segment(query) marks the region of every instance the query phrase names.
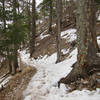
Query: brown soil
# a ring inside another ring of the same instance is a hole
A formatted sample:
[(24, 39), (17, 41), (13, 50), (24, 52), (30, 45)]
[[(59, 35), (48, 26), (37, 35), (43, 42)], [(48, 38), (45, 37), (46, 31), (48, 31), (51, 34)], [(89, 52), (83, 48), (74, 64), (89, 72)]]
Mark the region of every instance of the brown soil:
[(27, 66), (23, 68), (25, 69), (21, 70), (23, 71), (18, 73), (14, 76), (13, 75), (11, 79), (5, 86), (7, 87), (3, 88), (4, 89), (0, 91), (0, 100), (22, 100), (23, 99), (22, 94), (23, 92), (26, 88), (28, 84), (31, 79), (32, 76), (36, 73), (36, 69), (32, 67), (30, 67), (26, 65)]
[[(41, 54), (41, 56), (48, 55), (49, 56), (56, 52), (56, 33), (54, 34), (49, 36), (44, 38), (44, 39), (41, 40), (39, 35), (36, 39), (36, 44), (38, 44), (36, 47), (36, 49), (33, 55), (33, 57), (37, 59)], [(66, 39), (61, 39), (61, 49), (66, 49), (66, 51), (69, 47), (70, 49), (71, 43), (66, 43)], [(70, 54), (68, 54), (63, 55), (62, 53), (62, 60), (63, 60)], [(73, 50), (71, 48), (69, 52)], [(44, 35), (48, 34), (49, 33), (45, 33)]]
[[(40, 35), (36, 37), (36, 44), (38, 44), (36, 47), (36, 49), (33, 55), (35, 59), (36, 58), (37, 59), (40, 55), (43, 56), (47, 54), (50, 56), (51, 55), (56, 52), (56, 27), (53, 27), (54, 34), (53, 32), (53, 34), (49, 36), (44, 38), (44, 39), (41, 40), (40, 37)], [(61, 39), (61, 49), (66, 49), (70, 48), (71, 44), (70, 46), (71, 43), (66, 43), (66, 40), (65, 39)], [(96, 31), (97, 35), (100, 35), (100, 22), (97, 22), (96, 25)], [(70, 28), (73, 28), (73, 26), (69, 26), (71, 27), (66, 27), (62, 29), (63, 31)], [(67, 53), (66, 55), (62, 55), (63, 57), (62, 56), (63, 60), (62, 58), (63, 61), (68, 55)], [(48, 31), (47, 31), (43, 34), (46, 35), (48, 34)]]

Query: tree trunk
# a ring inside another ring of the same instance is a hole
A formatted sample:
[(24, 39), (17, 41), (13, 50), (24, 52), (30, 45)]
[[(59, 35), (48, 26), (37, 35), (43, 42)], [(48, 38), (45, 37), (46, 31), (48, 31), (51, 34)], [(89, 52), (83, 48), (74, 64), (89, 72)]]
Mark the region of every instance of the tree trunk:
[(63, 4), (62, 0), (60, 0), (58, 6), (59, 4), (59, 7), (58, 10), (59, 8), (59, 12), (60, 16), (59, 14), (60, 18), (60, 24), (62, 24), (63, 11)]
[(49, 34), (52, 34), (52, 11), (53, 9), (52, 4), (52, 0), (50, 0), (50, 4), (48, 5), (50, 5), (50, 9), (49, 20)]
[(60, 45), (61, 41), (61, 36), (60, 38), (61, 30), (61, 22), (60, 24), (61, 19), (60, 12), (60, 7), (59, 9), (60, 5), (60, 0), (57, 0), (57, 26), (56, 24), (57, 28), (56, 38), (57, 48), (57, 59), (56, 63), (60, 62), (61, 60), (61, 43)]
[[(16, 69), (18, 68), (18, 64), (17, 53), (18, 48), (17, 47), (17, 43), (16, 45), (14, 41), (12, 41), (13, 43), (12, 44), (12, 48), (13, 50), (11, 55), (11, 59), (12, 73), (13, 75), (16, 74)], [(14, 27), (15, 29), (18, 24), (17, 23), (17, 13), (16, 8), (17, 10), (17, 6), (16, 3), (17, 5), (17, 0), (13, 0), (13, 21)], [(15, 34), (16, 34), (16, 33), (15, 32)]]
[(20, 66), (18, 66), (18, 54), (16, 46), (15, 48), (14, 57), (15, 55), (14, 63), (15, 71), (16, 73), (16, 69)]
[(11, 61), (8, 57), (8, 67), (9, 73), (12, 73), (12, 68)]
[(91, 23), (91, 28), (90, 26), (92, 33), (93, 31), (93, 36), (92, 37), (94, 44), (98, 51), (100, 51), (99, 47), (97, 43), (96, 34), (96, 8), (95, 1), (91, 1), (95, 3), (91, 6), (91, 17), (90, 21), (91, 19), (90, 25)]
[(94, 0), (78, 0), (77, 3), (77, 34), (78, 32), (77, 37), (77, 43), (78, 51), (77, 62), (78, 63), (74, 64), (74, 67), (70, 73), (65, 78), (60, 80), (59, 83), (59, 84), (61, 83), (70, 84), (70, 83), (75, 81), (79, 78), (81, 77), (85, 77), (90, 74), (91, 70), (95, 69), (95, 68), (100, 70), (100, 58), (98, 58), (96, 54), (98, 50), (98, 49), (96, 45), (96, 40), (95, 23), (96, 25), (95, 20), (95, 16), (93, 14), (94, 10), (92, 9), (95, 9), (94, 4)]
[(31, 53), (31, 47), (32, 49), (31, 44), (31, 34), (32, 36), (31, 29), (31, 18), (30, 5), (30, 1), (28, 2), (27, 0), (27, 14), (28, 20), (27, 21), (28, 25), (27, 29), (28, 27), (28, 33), (29, 43), (30, 55)]
[(96, 24), (95, 21), (95, 17), (92, 12), (92, 8), (93, 6), (95, 10), (94, 4), (94, 0), (83, 0), (85, 1), (79, 0), (78, 3), (78, 10), (79, 14), (77, 14), (77, 23), (78, 39), (77, 38), (78, 46), (78, 62), (80, 66), (84, 66), (84, 64), (88, 63), (86, 64), (91, 63), (88, 65), (91, 65), (94, 59), (93, 58), (95, 57), (98, 50), (98, 49), (96, 45), (96, 39), (95, 24)]
[(2, 0), (3, 8), (3, 27), (5, 31), (6, 26), (6, 22), (5, 9), (5, 0)]
[(32, 56), (32, 55), (35, 50), (35, 41), (36, 29), (36, 12), (35, 5), (36, 7), (35, 0), (33, 0), (32, 3), (32, 30), (31, 43), (30, 56), (31, 58)]

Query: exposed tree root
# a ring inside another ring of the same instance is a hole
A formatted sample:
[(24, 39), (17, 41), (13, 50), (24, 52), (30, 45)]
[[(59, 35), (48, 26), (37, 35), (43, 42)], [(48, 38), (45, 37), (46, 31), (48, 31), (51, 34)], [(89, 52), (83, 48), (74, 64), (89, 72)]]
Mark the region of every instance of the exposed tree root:
[(61, 83), (68, 84), (68, 85), (74, 82), (78, 83), (77, 82), (78, 80), (84, 78), (82, 79), (86, 79), (88, 77), (89, 78), (88, 81), (90, 81), (90, 86), (93, 87), (95, 85), (96, 81), (96, 80), (93, 75), (94, 73), (98, 73), (99, 72), (100, 74), (100, 58), (95, 58), (94, 63), (93, 61), (91, 65), (90, 63), (87, 65), (85, 65), (81, 67), (78, 65), (78, 63), (73, 64), (72, 68), (73, 66), (73, 68), (71, 72), (65, 77), (60, 79), (58, 83), (58, 86), (59, 88)]

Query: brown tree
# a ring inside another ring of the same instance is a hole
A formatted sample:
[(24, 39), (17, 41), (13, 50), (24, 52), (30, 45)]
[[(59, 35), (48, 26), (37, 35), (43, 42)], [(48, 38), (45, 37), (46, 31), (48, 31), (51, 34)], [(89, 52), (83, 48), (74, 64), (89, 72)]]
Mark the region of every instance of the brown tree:
[[(12, 64), (8, 64), (10, 65), (8, 66), (13, 68), (12, 69), (10, 68), (10, 69), (12, 72), (12, 74), (16, 74), (16, 70), (19, 66), (18, 67), (18, 62), (17, 55), (18, 57), (17, 53), (18, 55), (17, 49), (18, 51), (18, 45), (14, 43), (16, 42), (12, 41), (12, 46), (11, 44), (12, 52), (10, 56), (10, 61), (8, 62)], [(13, 0), (13, 20), (14, 28), (18, 26), (17, 20), (18, 22), (17, 15), (17, 10), (16, 12), (17, 6), (17, 0)]]
[(50, 0), (49, 7), (50, 7), (49, 20), (49, 34), (53, 33), (52, 32), (52, 16), (53, 12), (52, 14), (53, 6), (52, 8), (53, 4), (52, 6), (52, 0)]
[(2, 0), (3, 8), (3, 27), (5, 30), (6, 26), (6, 22), (5, 9), (5, 0)]
[[(95, 5), (94, 0), (78, 0), (77, 3), (77, 34), (78, 32), (77, 37), (77, 42), (78, 52), (77, 59), (77, 63), (73, 65), (74, 67), (70, 73), (64, 78), (59, 81), (60, 84), (61, 82), (66, 84), (70, 84), (70, 83), (75, 81), (79, 78), (81, 77), (85, 77), (90, 75), (90, 72), (92, 75), (94, 71), (93, 70), (100, 70), (100, 59), (97, 55), (96, 53), (98, 52), (98, 47), (96, 38), (95, 25), (96, 24), (95, 19)], [(92, 71), (92, 74), (91, 72)]]
[(60, 45), (61, 41), (61, 36), (60, 38), (61, 30), (61, 17), (60, 4), (60, 0), (56, 0), (57, 6), (57, 20), (56, 24), (57, 30), (56, 37), (56, 41), (57, 45), (56, 43), (57, 47), (57, 59), (56, 63), (60, 62), (61, 60), (61, 43)]
[(32, 3), (32, 33), (30, 43), (30, 57), (32, 57), (32, 55), (35, 50), (35, 42), (36, 28), (36, 5), (35, 0), (33, 0)]
[(30, 54), (31, 52), (32, 47), (31, 44), (31, 40), (32, 42), (31, 37), (32, 34), (31, 29), (32, 22), (31, 19), (31, 11), (30, 10), (31, 6), (29, 5), (31, 5), (30, 0), (27, 0), (27, 19), (28, 17), (27, 22), (28, 24), (27, 29), (28, 27), (28, 32), (29, 44)]

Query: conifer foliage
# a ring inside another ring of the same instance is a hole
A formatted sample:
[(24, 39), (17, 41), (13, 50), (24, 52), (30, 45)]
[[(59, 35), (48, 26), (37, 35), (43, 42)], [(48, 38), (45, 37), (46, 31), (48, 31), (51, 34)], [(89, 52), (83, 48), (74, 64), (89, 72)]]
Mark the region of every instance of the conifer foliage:
[(25, 33), (25, 26), (22, 20), (24, 16), (19, 12), (18, 11), (19, 7), (18, 9), (19, 2), (16, 0), (11, 1), (5, 0), (1, 0), (0, 3), (0, 24), (1, 22), (0, 27), (0, 55), (4, 57), (8, 60), (9, 64), (9, 70), (10, 74), (12, 71), (12, 74), (15, 74), (16, 73), (16, 69), (18, 66), (17, 55), (17, 51), (20, 47), (20, 44), (24, 41)]

